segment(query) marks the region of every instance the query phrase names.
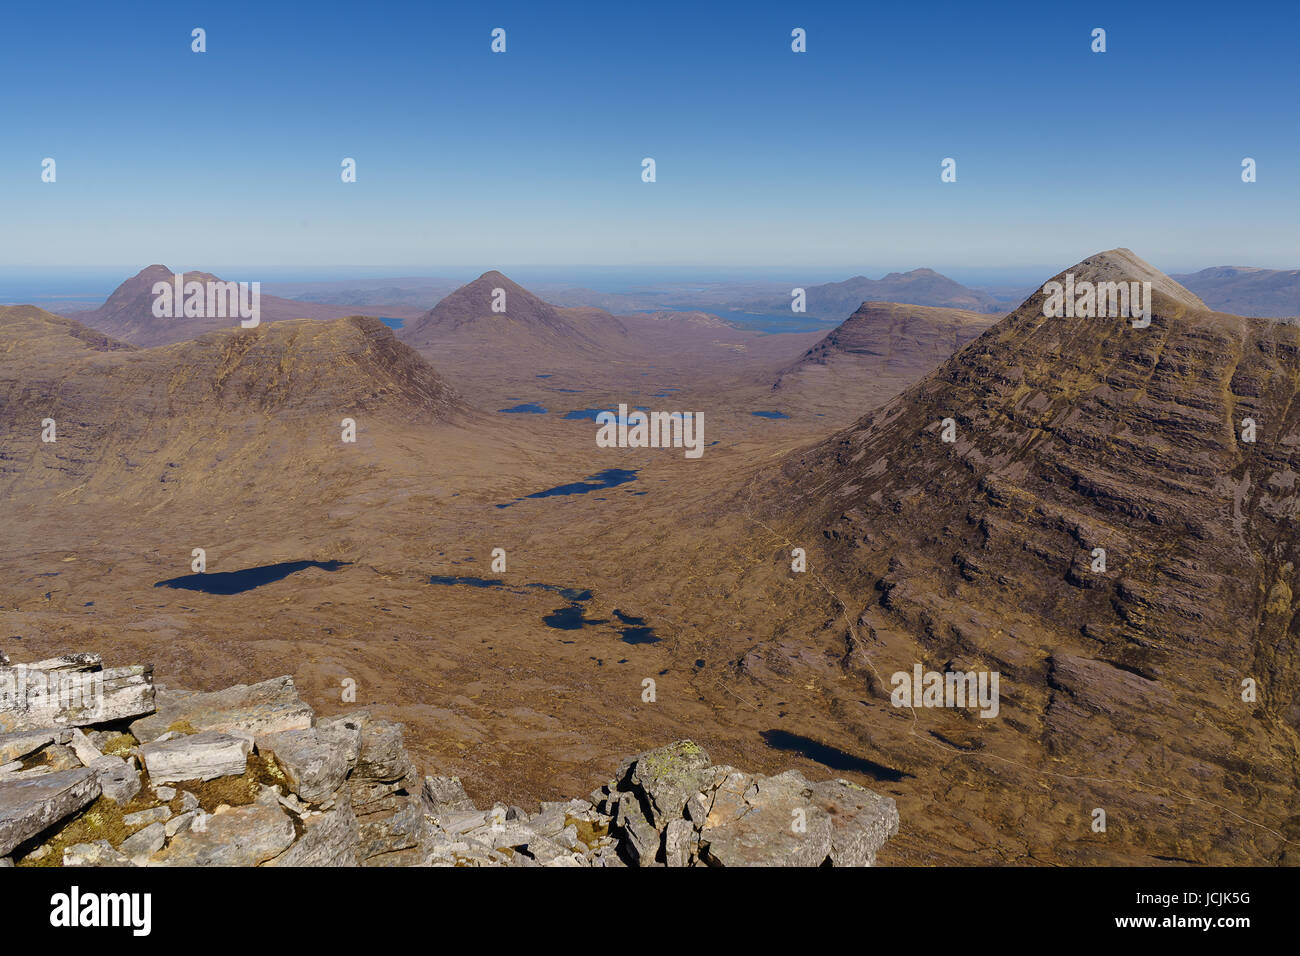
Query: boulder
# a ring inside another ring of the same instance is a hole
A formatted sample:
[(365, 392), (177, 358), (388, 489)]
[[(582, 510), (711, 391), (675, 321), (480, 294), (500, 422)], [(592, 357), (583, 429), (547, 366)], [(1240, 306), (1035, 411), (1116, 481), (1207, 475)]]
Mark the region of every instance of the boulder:
[(78, 654), (27, 664), (0, 667), (0, 732), (43, 730), (52, 727), (76, 727), (122, 720), (150, 713), (155, 708), (152, 668), (142, 665), (104, 669), (98, 655)]
[(370, 719), (361, 718), (360, 751), (354, 775), (357, 779), (381, 782), (393, 782), (401, 780), (412, 773), (413, 767), (404, 743), (404, 729), (402, 724), (388, 721)]
[(102, 793), (107, 798), (120, 805), (128, 803), (138, 794), (141, 788), (140, 777), (133, 762), (111, 755), (102, 755), (89, 765), (99, 778)]
[(252, 804), (239, 807), (221, 807), (213, 813), (205, 815), (203, 827), (195, 825), (174, 835), (169, 845), (153, 857), (150, 865), (165, 866), (255, 866), (279, 856), (293, 843), (295, 835), (293, 822), (280, 806), (272, 791), (266, 791)]
[(436, 819), (449, 812), (473, 812), (476, 808), (464, 789), (459, 777), (426, 776), (421, 791), (421, 797), (425, 812)]
[(101, 840), (69, 846), (64, 849), (62, 863), (64, 867), (120, 867), (133, 865), (128, 857), (111, 846), (107, 840)]
[(700, 858), (710, 866), (787, 866), (814, 867), (822, 865), (831, 854), (832, 826), (829, 813), (811, 801), (811, 787), (798, 771), (788, 771), (773, 777), (757, 777), (740, 797), (739, 805), (719, 809), (716, 803), (700, 833)]
[(181, 724), (198, 731), (210, 730), (256, 736), (289, 730), (304, 729), (313, 725), (314, 712), (300, 697), (291, 676), (283, 676), (251, 685), (240, 685), (212, 692), (159, 691), (157, 702), (157, 712), (130, 724), (131, 733), (140, 741), (154, 741), (174, 725)]
[(52, 743), (67, 743), (70, 739), (70, 731), (59, 728), (45, 728), (38, 730), (21, 731), (0, 734), (0, 766), (23, 758)]
[(248, 756), (253, 746), (248, 736), (238, 736), (214, 730), (205, 731), (163, 742), (147, 743), (140, 750), (152, 784), (190, 780), (211, 780), (223, 776), (240, 776), (246, 772)]
[(123, 840), (118, 849), (126, 857), (136, 866), (143, 866), (150, 857), (164, 846), (167, 838), (166, 827), (162, 822), (154, 822)]
[(88, 768), (78, 768), (24, 779), (0, 781), (0, 855), (7, 855), (15, 847), (86, 806), (100, 795), (100, 786), (98, 776)]
[(98, 759), (104, 755), (98, 750), (83, 731), (78, 728), (74, 728), (70, 735), (69, 745), (72, 750), (82, 765), (89, 767)]
[(353, 867), (358, 865), (357, 851), (361, 839), (357, 819), (346, 797), (332, 810), (321, 812), (311, 812), (300, 820), (304, 832), (284, 853), (265, 865), (271, 866), (296, 866)]
[(710, 760), (707, 753), (693, 741), (681, 740), (667, 746), (641, 754), (631, 762), (626, 777), (631, 789), (640, 791), (648, 799), (647, 818), (657, 829), (662, 829), (669, 821), (681, 818), (687, 800), (710, 781)]
[(837, 867), (875, 866), (877, 852), (884, 843), (898, 832), (899, 817), (895, 801), (845, 780), (834, 780), (811, 784), (811, 801), (829, 814), (832, 824), (830, 863)]
[(319, 803), (339, 789), (357, 761), (361, 747), (361, 727), (359, 722), (336, 721), (313, 728), (285, 731), (259, 737), (257, 743), (259, 752), (272, 755), (283, 770), (293, 792), (309, 803)]

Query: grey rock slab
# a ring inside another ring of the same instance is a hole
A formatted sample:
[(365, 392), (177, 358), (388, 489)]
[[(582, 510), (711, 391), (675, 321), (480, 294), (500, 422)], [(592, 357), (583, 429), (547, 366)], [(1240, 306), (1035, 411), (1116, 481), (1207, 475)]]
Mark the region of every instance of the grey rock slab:
[(303, 833), (290, 848), (266, 865), (273, 866), (352, 867), (358, 866), (357, 850), (360, 840), (359, 825), (351, 807), (345, 802), (333, 810), (309, 815), (302, 820)]
[(279, 856), (293, 843), (295, 835), (293, 821), (272, 798), (239, 807), (221, 807), (211, 814), (206, 814), (203, 829), (194, 826), (176, 833), (167, 847), (153, 857), (150, 865), (167, 866), (255, 866)]
[(429, 827), (418, 798), (409, 795), (394, 808), (365, 814), (357, 813), (359, 832), (358, 859), (364, 865), (369, 865), (368, 860), (373, 857), (415, 847), (428, 837)]
[(58, 728), (46, 728), (38, 730), (21, 731), (0, 734), (0, 765), (25, 757), (52, 743), (65, 743), (70, 739), (68, 730)]
[(359, 757), (361, 734), (359, 724), (334, 723), (318, 727), (287, 731), (258, 737), (257, 744), (259, 752), (272, 755), (283, 770), (293, 792), (309, 803), (318, 803), (339, 789)]
[(700, 858), (711, 866), (771, 866), (814, 867), (822, 865), (830, 855), (832, 844), (832, 823), (828, 812), (810, 801), (810, 784), (794, 770), (772, 777), (757, 776), (742, 796), (744, 807), (740, 812), (715, 815), (712, 811), (700, 834)]
[(252, 745), (248, 736), (238, 736), (215, 730), (206, 731), (163, 742), (147, 743), (140, 750), (152, 783), (166, 783), (187, 780), (211, 780), (223, 776), (239, 776), (245, 773)]
[(638, 866), (644, 867), (660, 865), (658, 856), (662, 843), (661, 833), (650, 823), (642, 809), (640, 801), (633, 799), (620, 801), (615, 825), (627, 836), (625, 847)]
[(139, 717), (154, 710), (153, 668), (141, 665), (115, 668), (100, 668), (96, 655), (73, 655), (36, 664), (0, 667), (0, 732), (39, 730), (51, 727), (78, 727)]
[(170, 838), (193, 825), (198, 820), (200, 811), (196, 810), (189, 810), (176, 815), (167, 820), (164, 825), (165, 835)]
[(69, 846), (64, 849), (62, 861), (64, 867), (120, 867), (133, 865), (128, 857), (112, 847), (108, 840), (99, 840), (92, 843), (85, 843)]
[(389, 721), (366, 719), (361, 730), (361, 747), (354, 775), (360, 780), (387, 782), (401, 780), (411, 772), (412, 765), (403, 740), (404, 729), (402, 724)]
[(102, 752), (95, 746), (81, 729), (75, 727), (70, 734), (69, 745), (82, 765), (89, 767), (99, 758), (103, 756)]
[(164, 823), (153, 823), (123, 840), (118, 849), (126, 857), (137, 866), (141, 865), (150, 857), (164, 846), (168, 835)]
[(112, 755), (102, 755), (89, 765), (98, 777), (103, 795), (119, 805), (129, 803), (139, 792), (141, 788), (140, 777), (132, 762)]
[(130, 730), (139, 741), (154, 741), (175, 723), (184, 722), (198, 731), (211, 730), (234, 734), (241, 733), (255, 736), (289, 730), (304, 729), (313, 725), (314, 712), (301, 698), (291, 676), (283, 676), (251, 685), (239, 685), (213, 692), (159, 691), (156, 714), (132, 722)]
[(832, 824), (830, 859), (833, 866), (874, 866), (877, 852), (886, 841), (898, 833), (899, 817), (895, 801), (846, 780), (834, 780), (811, 784), (811, 801), (828, 813)]
[(436, 819), (453, 812), (474, 812), (476, 808), (466, 792), (458, 776), (426, 776), (421, 791), (421, 797), (425, 812)]
[(671, 821), (666, 828), (664, 839), (665, 862), (668, 867), (684, 867), (692, 864), (699, 843), (698, 833), (690, 821), (682, 819)]
[(78, 768), (24, 779), (0, 781), (0, 855), (8, 855), (13, 848), (81, 809), (100, 795), (100, 784), (97, 775), (88, 768)]
[(124, 815), (123, 820), (124, 825), (128, 827), (134, 827), (167, 822), (172, 816), (170, 809), (164, 805), (147, 809)]

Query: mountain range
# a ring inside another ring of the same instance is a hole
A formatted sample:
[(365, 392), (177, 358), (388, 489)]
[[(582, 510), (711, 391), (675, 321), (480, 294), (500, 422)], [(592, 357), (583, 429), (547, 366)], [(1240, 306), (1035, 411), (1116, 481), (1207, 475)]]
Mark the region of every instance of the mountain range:
[[(872, 300), (854, 305), (832, 332), (762, 336), (705, 315), (625, 316), (552, 304), (494, 271), (480, 276), (395, 332), (375, 318), (297, 319), (210, 331), (149, 348), (29, 306), (0, 308), (0, 482), (9, 534), (0, 539), (0, 599), (7, 650), (35, 658), (85, 649), (155, 663), (161, 682), (205, 690), (288, 673), (321, 715), (361, 706), (410, 726), (409, 746), (427, 765), (508, 802), (554, 798), (687, 728), (708, 752), (737, 766), (841, 775), (897, 801), (903, 825), (880, 862), (934, 864), (1296, 863), (1300, 546), (1293, 531), (1300, 437), (1300, 326), (1222, 312), (1124, 248), (1064, 268), (1056, 280), (1151, 282), (1152, 324), (1137, 329), (1128, 318), (1048, 318), (1040, 290), (1007, 315)], [(594, 413), (618, 405), (704, 412), (706, 453), (695, 461), (672, 449), (597, 447)], [(1000, 675), (997, 717), (966, 707), (894, 706), (890, 685), (915, 669)], [(193, 548), (206, 548), (209, 572), (235, 572), (243, 590), (163, 587), (190, 574)], [(41, 441), (44, 420), (57, 422), (57, 442)]]
[(1176, 280), (1217, 309), (1243, 315), (1266, 317), (1300, 317), (1300, 270), (1274, 270), (1246, 267), (1221, 266), (1206, 269), (1190, 274), (1172, 276)]

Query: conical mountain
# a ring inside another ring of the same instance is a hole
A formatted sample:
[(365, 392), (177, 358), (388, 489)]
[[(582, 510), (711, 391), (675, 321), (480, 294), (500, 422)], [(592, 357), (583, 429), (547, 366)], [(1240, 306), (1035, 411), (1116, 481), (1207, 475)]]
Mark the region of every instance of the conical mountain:
[[(1153, 301), (1149, 327), (1135, 327), (1132, 318), (1045, 317), (1042, 290), (916, 385), (835, 436), (786, 461), (772, 488), (770, 511), (798, 540), (820, 543), (820, 562), (848, 611), (847, 660), (868, 684), (920, 664), (931, 670), (990, 670), (1002, 674), (1002, 710), (994, 721), (923, 710), (918, 719), (937, 737), (992, 756), (960, 761), (943, 749), (938, 764), (968, 780), (983, 802), (1026, 808), (1026, 789), (1042, 797), (1023, 829), (1042, 853), (1088, 858), (1076, 815), (1099, 805), (1130, 822), (1109, 847), (1139, 861), (1157, 857), (1222, 862), (1295, 860), (1283, 831), (1296, 838), (1300, 716), (1300, 539), (1294, 529), (1300, 456), (1300, 328), (1209, 311), (1195, 295), (1124, 248), (1090, 257), (1055, 277), (1058, 282), (1151, 282)], [(892, 759), (915, 759), (915, 730)], [(1234, 823), (1211, 803), (1260, 825)], [(1245, 686), (1256, 687), (1257, 701), (1242, 702)]]
[[(161, 282), (170, 285), (175, 281), (173, 271), (165, 265), (153, 264), (123, 282), (98, 309), (85, 312), (71, 313), (69, 317), (115, 338), (144, 347), (149, 347), (183, 341), (205, 333), (239, 327), (240, 318), (223, 316), (184, 316), (178, 306), (171, 317), (154, 316), (155, 284)], [(259, 301), (261, 324), (300, 318), (323, 320), (347, 317), (357, 311), (355, 307), (304, 302), (262, 294)], [(183, 282), (208, 283), (226, 281), (210, 273), (196, 271), (183, 273)]]
[(524, 357), (533, 349), (542, 353), (584, 351), (608, 345), (626, 336), (626, 331), (618, 320), (601, 310), (586, 308), (562, 308), (551, 305), (494, 269), (451, 293), (418, 319), (408, 324), (401, 332), (402, 339), (417, 348), (457, 352), (498, 352), (503, 349)]

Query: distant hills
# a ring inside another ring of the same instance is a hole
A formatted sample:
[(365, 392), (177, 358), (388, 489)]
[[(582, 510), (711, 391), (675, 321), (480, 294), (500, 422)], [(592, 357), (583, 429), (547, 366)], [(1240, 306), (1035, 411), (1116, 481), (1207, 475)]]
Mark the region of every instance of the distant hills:
[(548, 300), (560, 304), (597, 306), (614, 313), (703, 310), (734, 319), (743, 319), (743, 313), (766, 315), (791, 315), (791, 289), (798, 286), (806, 290), (806, 316), (825, 321), (840, 321), (853, 313), (865, 301), (884, 301), (1001, 314), (1014, 302), (1006, 295), (969, 288), (927, 267), (889, 274), (878, 280), (859, 275), (842, 281), (810, 285), (798, 282), (742, 281), (664, 283), (657, 289), (642, 288), (623, 292), (598, 292), (590, 289), (541, 287)]
[[(977, 312), (994, 313), (1002, 310), (993, 296), (966, 287), (931, 269), (920, 268), (904, 273), (890, 273), (878, 280), (858, 276), (842, 281), (806, 287), (807, 313), (820, 317), (839, 317), (852, 314), (866, 301), (882, 301), (915, 305), (950, 308)], [(787, 310), (790, 306), (788, 296), (783, 305)]]
[(1214, 309), (1240, 315), (1267, 317), (1300, 317), (1300, 270), (1272, 270), (1249, 267), (1217, 266), (1190, 274), (1176, 275), (1172, 277), (1200, 297)]
[[(154, 295), (152, 290), (157, 282), (172, 283), (174, 271), (165, 265), (153, 264), (125, 280), (98, 309), (67, 313), (69, 317), (110, 336), (138, 346), (149, 347), (184, 341), (205, 333), (238, 326), (238, 319), (223, 317), (158, 317), (153, 314)], [(263, 294), (260, 298), (260, 322), (266, 323), (298, 318), (325, 320), (341, 318), (356, 314), (355, 307), (304, 302)], [(183, 280), (204, 283), (223, 280), (208, 272), (186, 272)], [(404, 319), (419, 314), (417, 309), (396, 309), (380, 313)]]

